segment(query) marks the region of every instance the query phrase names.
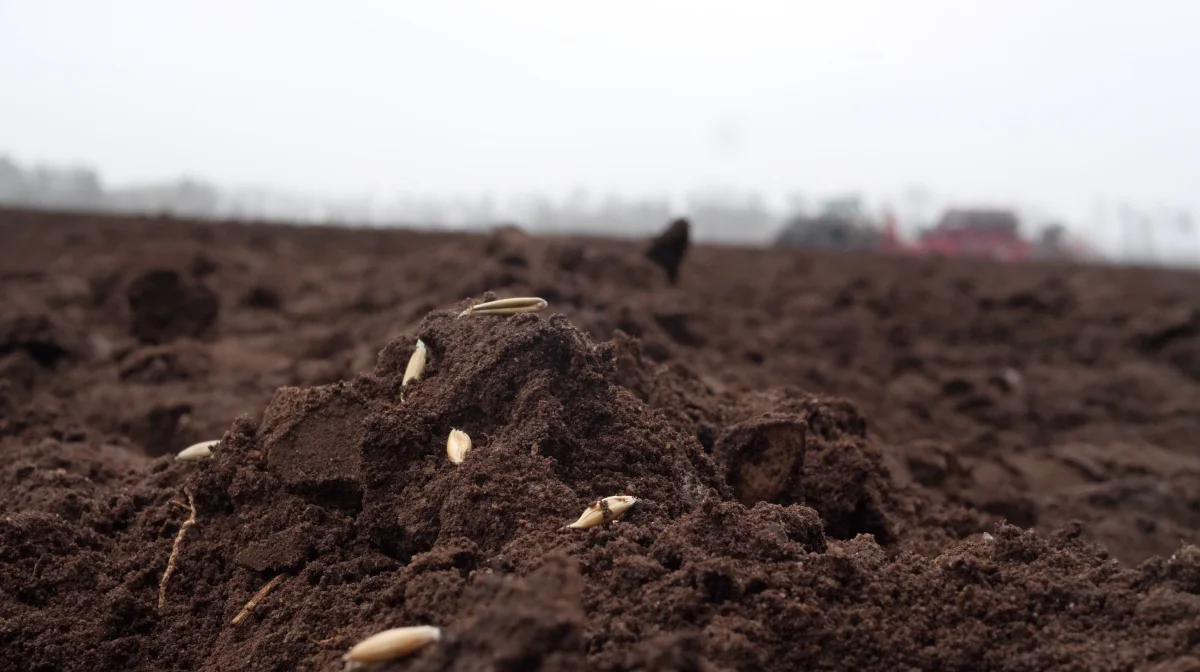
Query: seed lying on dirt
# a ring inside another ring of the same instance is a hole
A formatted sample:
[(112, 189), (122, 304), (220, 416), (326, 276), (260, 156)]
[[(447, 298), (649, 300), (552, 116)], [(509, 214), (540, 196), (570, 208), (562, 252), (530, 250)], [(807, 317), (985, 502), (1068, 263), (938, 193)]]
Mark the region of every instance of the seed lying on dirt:
[(213, 453), (212, 449), (221, 443), (221, 440), (204, 441), (190, 446), (179, 452), (175, 459), (179, 461), (196, 461), (207, 458), (212, 457)]
[(441, 633), (439, 628), (431, 626), (413, 626), (390, 629), (380, 632), (363, 640), (351, 648), (343, 657), (343, 661), (356, 662), (375, 662), (393, 660), (411, 654), (423, 646), (440, 640)]
[(190, 512), (190, 516), (181, 526), (174, 541), (172, 551), (166, 568), (160, 581), (158, 601), (158, 609), (161, 610), (165, 605), (167, 584), (176, 567), (178, 558), (184, 537), (188, 529), (196, 524), (196, 512), (193, 492), (187, 491), (188, 504)]
[(238, 625), (245, 620), (262, 599), (281, 581), (285, 578), (285, 574), (279, 574), (273, 578), (255, 593), (247, 603), (231, 622), (232, 625)]
[(522, 297), (497, 300), (474, 305), (461, 312), (458, 317), (474, 314), (507, 315), (525, 312), (534, 312), (542, 310), (548, 306), (548, 301), (535, 297)]
[(579, 519), (567, 527), (571, 529), (585, 529), (609, 522), (622, 516), (638, 499), (631, 496), (613, 496), (601, 499), (586, 509)]
[(426, 346), (422, 340), (418, 339), (414, 351), (410, 357), (402, 379), (402, 386), (407, 386), (411, 381), (419, 379), (425, 367), (427, 354)]
[(446, 447), (446, 452), (449, 459), (455, 465), (462, 463), (467, 455), (472, 449), (472, 442), (469, 436), (463, 431), (456, 429), (452, 429), (448, 437)]

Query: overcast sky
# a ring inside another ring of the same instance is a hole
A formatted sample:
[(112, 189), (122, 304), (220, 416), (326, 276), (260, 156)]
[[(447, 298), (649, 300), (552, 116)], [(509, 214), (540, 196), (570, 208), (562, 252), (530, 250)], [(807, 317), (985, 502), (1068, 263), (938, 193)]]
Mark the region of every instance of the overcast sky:
[(874, 199), (895, 197), (915, 183), (955, 200), (1036, 204), (1072, 217), (1087, 213), (1097, 197), (1149, 205), (1200, 207), (1200, 1), (1028, 0), (709, 2), (528, 0), (356, 2), (0, 0), (0, 149), (19, 161), (84, 162), (99, 169), (109, 184), (197, 175), (225, 185), (267, 185), (332, 194), (565, 192), (577, 186), (626, 194), (675, 193), (715, 184), (756, 188), (776, 196), (796, 189), (812, 195), (859, 188)]

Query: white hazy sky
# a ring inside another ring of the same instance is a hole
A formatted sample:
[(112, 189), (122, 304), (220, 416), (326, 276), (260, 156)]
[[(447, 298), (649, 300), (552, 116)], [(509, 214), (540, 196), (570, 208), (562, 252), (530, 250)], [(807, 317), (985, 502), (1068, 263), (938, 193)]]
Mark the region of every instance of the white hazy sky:
[(942, 197), (998, 203), (1032, 203), (1065, 215), (1086, 215), (1096, 199), (1200, 208), (1200, 1), (1027, 0), (847, 0), (772, 2), (498, 0), (491, 2), (393, 0), (389, 2), (0, 0), (0, 150), (22, 161), (85, 162), (116, 183), (196, 175), (230, 186), (254, 184), (338, 194), (566, 192), (575, 186), (627, 194), (674, 194), (711, 184), (755, 188), (777, 196), (797, 189), (811, 196), (858, 188), (878, 200), (920, 183)]

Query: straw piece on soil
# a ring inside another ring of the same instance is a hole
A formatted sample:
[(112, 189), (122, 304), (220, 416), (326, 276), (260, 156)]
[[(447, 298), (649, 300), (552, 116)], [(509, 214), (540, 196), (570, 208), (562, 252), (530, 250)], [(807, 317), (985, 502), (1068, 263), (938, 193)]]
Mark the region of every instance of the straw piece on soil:
[(515, 298), (501, 299), (478, 304), (469, 307), (460, 313), (458, 317), (474, 314), (507, 315), (525, 312), (534, 312), (542, 310), (548, 306), (548, 302), (542, 298), (534, 297), (519, 297)]
[(246, 619), (253, 610), (267, 595), (274, 587), (284, 579), (285, 574), (279, 574), (273, 578), (268, 582), (254, 594), (242, 609), (231, 621), (231, 625), (238, 625)]
[(196, 512), (193, 492), (187, 491), (188, 504), (190, 512), (190, 516), (180, 527), (173, 544), (173, 548), (159, 586), (158, 609), (160, 610), (165, 606), (167, 585), (170, 578), (175, 571), (184, 536), (189, 528), (196, 524)]

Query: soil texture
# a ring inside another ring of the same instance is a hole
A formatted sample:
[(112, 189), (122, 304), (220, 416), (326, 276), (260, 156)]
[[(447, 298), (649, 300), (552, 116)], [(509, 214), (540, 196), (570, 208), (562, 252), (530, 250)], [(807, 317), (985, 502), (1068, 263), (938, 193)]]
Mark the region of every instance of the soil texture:
[[(766, 670), (1200, 670), (1200, 276), (1177, 271), (835, 255), (691, 245), (682, 219), (652, 242), (531, 236), (512, 226), (478, 235), (0, 211), (0, 652), (0, 670), (341, 670), (347, 649), (378, 630), (411, 625), (437, 625), (441, 638), (406, 657), (363, 670)], [(542, 296), (550, 308), (537, 314), (459, 316), (473, 302), (516, 296)], [(590, 505), (615, 494), (639, 498), (621, 517), (588, 529), (567, 529)], [(467, 432), (473, 448), (458, 466), (445, 456), (450, 430)], [(173, 455), (193, 443), (218, 439), (211, 458), (185, 463)], [(401, 384), (419, 338), (428, 358), (419, 379)]]

